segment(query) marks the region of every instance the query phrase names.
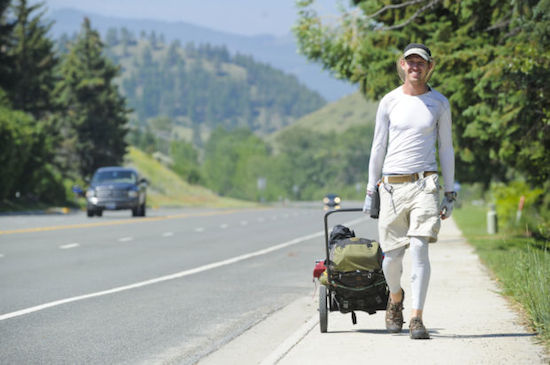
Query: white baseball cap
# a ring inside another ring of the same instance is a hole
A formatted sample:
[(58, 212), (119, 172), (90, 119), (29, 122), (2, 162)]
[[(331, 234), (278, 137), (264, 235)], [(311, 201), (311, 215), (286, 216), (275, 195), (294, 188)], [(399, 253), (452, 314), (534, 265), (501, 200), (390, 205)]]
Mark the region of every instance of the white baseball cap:
[(431, 52), (428, 47), (422, 44), (418, 43), (410, 43), (404, 50), (403, 57), (405, 58), (413, 54), (417, 55), (429, 62), (431, 61)]

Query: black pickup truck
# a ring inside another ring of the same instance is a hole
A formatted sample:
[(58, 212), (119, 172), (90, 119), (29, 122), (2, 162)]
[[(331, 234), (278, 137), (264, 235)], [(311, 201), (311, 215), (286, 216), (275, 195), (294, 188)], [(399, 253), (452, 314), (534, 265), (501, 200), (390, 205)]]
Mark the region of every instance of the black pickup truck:
[[(146, 215), (146, 195), (147, 179), (140, 177), (136, 169), (121, 167), (102, 167), (95, 172), (90, 183), (90, 185), (85, 194), (87, 201), (87, 213), (88, 217), (96, 216), (101, 217), (104, 210), (114, 210), (131, 209), (133, 217)], [(84, 195), (83, 190), (76, 186), (73, 190), (78, 193)]]

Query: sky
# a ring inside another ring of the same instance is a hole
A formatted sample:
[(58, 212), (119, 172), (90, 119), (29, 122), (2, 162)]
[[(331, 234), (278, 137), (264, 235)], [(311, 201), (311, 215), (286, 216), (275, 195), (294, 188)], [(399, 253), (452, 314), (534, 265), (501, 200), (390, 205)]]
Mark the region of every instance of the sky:
[[(297, 17), (296, 13), (295, 0), (45, 0), (46, 7), (50, 10), (55, 10), (63, 8), (72, 8), (107, 16), (150, 19), (169, 21), (180, 21), (202, 26), (217, 30), (248, 36), (266, 34), (278, 36), (283, 36), (288, 34)], [(338, 0), (317, 0), (317, 6), (321, 14), (338, 14), (337, 7)]]

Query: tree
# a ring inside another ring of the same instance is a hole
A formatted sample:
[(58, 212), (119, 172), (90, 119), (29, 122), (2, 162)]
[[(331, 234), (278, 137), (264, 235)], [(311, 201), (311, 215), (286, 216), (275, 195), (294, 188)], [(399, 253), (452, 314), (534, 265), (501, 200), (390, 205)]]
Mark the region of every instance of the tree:
[(134, 36), (127, 28), (123, 27), (121, 30), (120, 35), (120, 42), (122, 43), (123, 51), (123, 56), (127, 56), (128, 48), (131, 45), (133, 45), (137, 43)]
[(54, 147), (58, 136), (57, 126), (53, 121), (52, 115), (55, 111), (52, 92), (55, 81), (55, 70), (57, 59), (53, 51), (54, 45), (47, 35), (52, 23), (44, 24), (42, 20), (43, 12), (39, 12), (43, 4), (28, 5), (27, 1), (21, 0), (10, 7), (7, 15), (7, 2), (0, 3), (1, 24), (0, 29), (0, 37), (2, 41), (0, 56), (2, 63), (0, 81), (0, 102), (3, 106), (2, 111), (3, 122), (2, 132), (4, 141), (0, 147), (1, 154), (10, 160), (2, 162), (4, 168), (11, 170), (10, 177), (5, 179), (3, 198), (14, 198), (16, 190), (20, 197), (36, 199), (46, 202), (62, 201), (66, 198), (59, 170), (54, 163), (55, 151)]
[[(276, 158), (284, 167), (284, 171), (279, 172), (279, 183), (284, 185), (287, 196), (306, 200), (319, 199), (328, 192), (337, 192), (349, 197), (353, 196), (356, 184), (367, 181), (367, 173), (366, 168), (370, 155), (370, 151), (367, 147), (372, 143), (374, 128), (372, 124), (353, 127), (341, 133), (324, 133), (296, 127), (282, 132), (277, 138), (280, 152)], [(294, 194), (293, 185), (299, 188)]]
[[(8, 11), (11, 0), (0, 0), (0, 45), (2, 45), (0, 48), (0, 88), (4, 89), (4, 91), (12, 88), (13, 79), (14, 79), (12, 72), (14, 65), (13, 57), (10, 51), (14, 42), (12, 34), (15, 23), (16, 22), (8, 17)], [(8, 100), (0, 100), (5, 104)], [(6, 94), (3, 98), (7, 98)]]
[(115, 28), (109, 28), (107, 31), (105, 38), (106, 45), (109, 47), (114, 47), (118, 45), (119, 43), (118, 34), (118, 30)]
[(187, 181), (194, 184), (201, 182), (200, 172), (198, 162), (198, 153), (191, 143), (179, 140), (171, 141), (170, 148), (170, 154), (174, 163), (173, 170), (181, 176)]
[(256, 136), (248, 129), (240, 128), (230, 131), (219, 127), (214, 130), (205, 146), (205, 160), (202, 169), (207, 186), (224, 196), (230, 196), (243, 199), (255, 200), (259, 198), (256, 186), (258, 178), (265, 173), (257, 167), (265, 166), (264, 162), (268, 155), (267, 145), (260, 138)]
[(32, 129), (34, 121), (32, 117), (20, 111), (14, 111), (4, 107), (0, 107), (0, 173), (3, 177), (0, 187), (0, 201), (7, 198), (13, 197), (13, 193), (24, 172), (23, 167), (31, 156), (31, 150), (33, 143), (33, 136)]
[(13, 7), (16, 22), (13, 32), (13, 46), (10, 51), (14, 64), (12, 72), (13, 80), (13, 88), (10, 92), (14, 109), (21, 110), (31, 113), (39, 121), (43, 120), (53, 109), (53, 97), (52, 92), (55, 82), (55, 68), (58, 62), (53, 50), (55, 44), (46, 36), (52, 26), (51, 22), (45, 24), (42, 19), (44, 11), (33, 17), (32, 13), (40, 10), (44, 4), (28, 5), (26, 0), (20, 0)]
[(527, 180), (535, 184), (542, 184), (550, 179), (550, 129), (549, 89), (545, 80), (550, 79), (550, 0), (514, 0), (505, 2), (476, 0), (464, 1), (430, 0), (391, 1), (373, 0), (354, 0), (349, 8), (344, 8), (337, 26), (324, 23), (313, 7), (314, 0), (298, 1), (299, 18), (294, 30), (301, 52), (311, 59), (319, 62), (338, 77), (360, 84), (362, 91), (371, 98), (378, 98), (399, 84), (394, 64), (407, 43), (417, 41), (427, 44), (435, 55), (436, 71), (431, 81), (435, 87), (449, 98), (453, 112), (454, 134), (457, 156), (457, 178), (463, 181), (481, 181), (487, 185), (491, 179), (506, 179), (513, 172), (523, 173)]
[(64, 57), (61, 68), (62, 79), (58, 86), (59, 101), (65, 111), (63, 117), (65, 137), (75, 136), (74, 152), (78, 157), (79, 171), (83, 177), (88, 177), (99, 167), (103, 166), (120, 164), (126, 151), (127, 115), (129, 111), (125, 105), (125, 99), (120, 95), (114, 80), (119, 71), (103, 54), (103, 45), (97, 32), (91, 28), (90, 21), (85, 17), (80, 34), (75, 43), (71, 46), (68, 54)]

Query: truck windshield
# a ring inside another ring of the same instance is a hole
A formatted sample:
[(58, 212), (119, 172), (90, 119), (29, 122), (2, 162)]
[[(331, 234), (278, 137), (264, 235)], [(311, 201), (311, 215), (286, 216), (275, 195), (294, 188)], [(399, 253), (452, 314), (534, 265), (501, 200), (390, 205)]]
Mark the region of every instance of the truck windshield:
[(96, 172), (93, 177), (92, 183), (102, 183), (106, 182), (121, 183), (130, 183), (137, 184), (137, 176), (135, 172), (127, 170), (114, 170), (112, 171), (102, 171)]

